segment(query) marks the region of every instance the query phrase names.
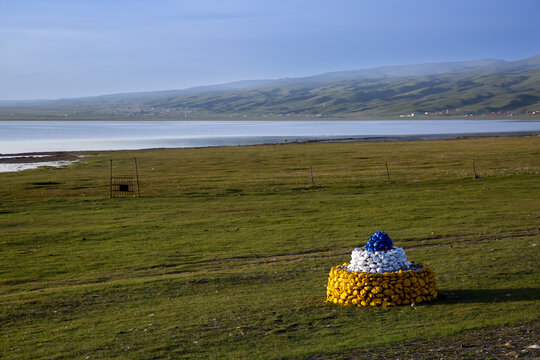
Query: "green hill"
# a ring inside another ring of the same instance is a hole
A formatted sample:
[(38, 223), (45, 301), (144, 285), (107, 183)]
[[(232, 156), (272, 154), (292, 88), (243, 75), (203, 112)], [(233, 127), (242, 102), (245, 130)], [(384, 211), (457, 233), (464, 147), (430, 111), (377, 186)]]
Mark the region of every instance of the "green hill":
[(305, 113), (321, 114), (330, 116), (357, 115), (394, 115), (424, 112), (444, 112), (448, 109), (455, 112), (481, 114), (502, 111), (524, 112), (528, 110), (540, 109), (540, 69), (520, 70), (500, 72), (432, 75), (370, 80), (351, 80), (327, 83), (307, 84), (298, 84), (257, 89), (220, 92), (163, 98), (148, 101), (144, 105), (157, 109), (178, 108), (195, 108), (217, 114), (271, 114), (278, 115)]
[(264, 116), (277, 117), (289, 116), (362, 117), (398, 116), (403, 114), (458, 115), (482, 115), (496, 113), (525, 113), (540, 110), (540, 55), (511, 63), (497, 60), (481, 60), (469, 62), (410, 65), (331, 73), (303, 78), (289, 79), (245, 81), (219, 85), (179, 90), (110, 95), (94, 97), (18, 103), (0, 103), (0, 118), (38, 117), (42, 118), (125, 117), (153, 118), (252, 117)]

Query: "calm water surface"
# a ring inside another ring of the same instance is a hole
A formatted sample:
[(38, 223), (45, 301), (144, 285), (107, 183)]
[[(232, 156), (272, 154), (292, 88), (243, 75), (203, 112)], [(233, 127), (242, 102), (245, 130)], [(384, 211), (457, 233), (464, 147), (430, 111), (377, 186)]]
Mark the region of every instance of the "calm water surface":
[(529, 133), (536, 134), (540, 132), (540, 121), (500, 120), (387, 120), (383, 121), (136, 121), (132, 122), (122, 121), (10, 121), (0, 122), (0, 153), (6, 154), (13, 153), (56, 151), (109, 150), (156, 148), (221, 146), (288, 142), (314, 140), (331, 140), (347, 138), (422, 137), (428, 136), (481, 135), (507, 133)]

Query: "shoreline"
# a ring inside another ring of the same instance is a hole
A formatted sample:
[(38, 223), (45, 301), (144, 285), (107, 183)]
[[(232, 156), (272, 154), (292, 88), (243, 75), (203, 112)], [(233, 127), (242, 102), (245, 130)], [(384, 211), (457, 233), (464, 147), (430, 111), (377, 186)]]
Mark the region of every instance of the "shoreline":
[(0, 154), (0, 164), (12, 164), (14, 163), (19, 164), (34, 163), (56, 161), (68, 161), (73, 160), (77, 158), (77, 151), (55, 151), (53, 152), (42, 152), (24, 153), (4, 154)]
[(37, 115), (32, 117), (27, 114), (19, 117), (8, 117), (4, 114), (0, 113), (0, 122), (20, 121), (41, 122), (57, 121), (62, 122), (98, 122), (117, 121), (121, 122), (158, 121), (168, 122), (171, 121), (191, 121), (195, 122), (204, 121), (283, 121), (376, 121), (417, 120), (450, 120), (454, 121), (471, 120), (494, 120), (503, 121), (507, 120), (540, 121), (540, 114), (526, 114), (506, 115), (502, 114), (488, 115), (417, 115), (413, 116), (405, 115), (386, 115), (342, 116), (333, 115), (323, 116), (307, 116), (304, 114), (300, 115), (282, 116), (267, 116), (259, 114), (252, 114), (244, 117), (244, 114), (236, 114), (229, 116), (217, 116), (207, 115), (184, 117), (161, 117), (113, 116), (109, 115), (103, 116), (99, 115), (93, 116), (73, 116), (69, 117), (59, 116), (41, 116)]
[(529, 131), (525, 132), (521, 131), (515, 132), (505, 132), (483, 133), (476, 133), (444, 134), (422, 135), (383, 136), (365, 137), (360, 138), (352, 137), (342, 139), (328, 140), (314, 140), (306, 141), (310, 143), (351, 142), (397, 142), (420, 141), (432, 141), (455, 140), (461, 139), (484, 138), (513, 137), (519, 137), (540, 136), (540, 131)]
[(107, 152), (130, 151), (164, 150), (183, 149), (196, 149), (230, 147), (260, 146), (279, 145), (302, 144), (325, 143), (366, 142), (392, 142), (437, 141), (485, 138), (514, 137), (527, 137), (540, 136), (540, 131), (519, 131), (515, 132), (473, 133), (444, 134), (422, 135), (372, 136), (356, 136), (306, 139), (291, 141), (286, 140), (277, 142), (271, 142), (247, 144), (227, 145), (194, 146), (186, 147), (155, 147), (132, 149), (110, 149), (88, 150), (43, 151), (15, 153), (0, 153), (0, 164), (27, 164), (56, 161), (73, 161), (80, 157), (80, 153)]

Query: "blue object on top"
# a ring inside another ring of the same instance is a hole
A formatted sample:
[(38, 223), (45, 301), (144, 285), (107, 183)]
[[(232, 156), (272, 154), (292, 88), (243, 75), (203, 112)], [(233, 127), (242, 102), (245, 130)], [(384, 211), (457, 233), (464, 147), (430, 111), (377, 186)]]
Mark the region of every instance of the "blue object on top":
[(393, 243), (391, 238), (385, 232), (381, 231), (377, 231), (370, 237), (368, 243), (363, 247), (369, 251), (387, 251), (393, 248)]

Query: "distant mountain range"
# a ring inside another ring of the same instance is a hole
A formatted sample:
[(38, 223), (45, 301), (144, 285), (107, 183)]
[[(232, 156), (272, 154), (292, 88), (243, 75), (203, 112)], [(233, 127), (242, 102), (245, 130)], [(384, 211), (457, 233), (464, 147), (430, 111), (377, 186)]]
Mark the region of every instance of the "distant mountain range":
[(0, 102), (0, 119), (71, 119), (136, 118), (159, 119), (265, 117), (321, 117), (350, 118), (410, 116), (414, 114), (435, 115), (480, 115), (496, 113), (511, 113), (522, 114), (537, 111), (540, 115), (540, 54), (520, 61), (506, 61), (494, 59), (381, 67), (368, 69), (334, 72), (299, 78), (288, 78), (272, 80), (249, 80), (217, 85), (196, 87), (187, 89), (121, 94), (69, 99), (15, 102)]

